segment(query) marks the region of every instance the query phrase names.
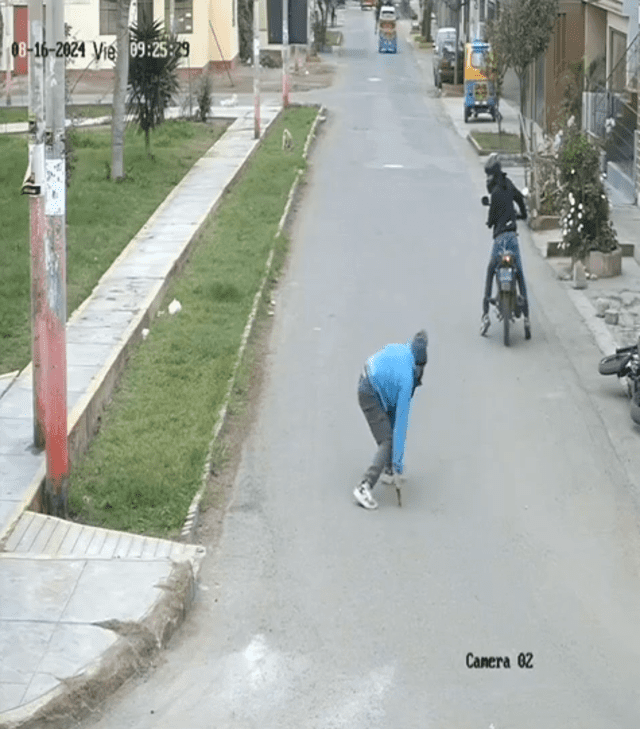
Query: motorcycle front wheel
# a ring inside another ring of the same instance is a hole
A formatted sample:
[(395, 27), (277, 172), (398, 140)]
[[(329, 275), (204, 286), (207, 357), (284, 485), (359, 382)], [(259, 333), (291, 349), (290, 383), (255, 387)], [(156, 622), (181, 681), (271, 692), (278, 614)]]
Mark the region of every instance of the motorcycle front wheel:
[(603, 375), (610, 375), (619, 374), (628, 363), (631, 358), (631, 355), (627, 353), (619, 353), (607, 356), (600, 360), (598, 367), (599, 373)]

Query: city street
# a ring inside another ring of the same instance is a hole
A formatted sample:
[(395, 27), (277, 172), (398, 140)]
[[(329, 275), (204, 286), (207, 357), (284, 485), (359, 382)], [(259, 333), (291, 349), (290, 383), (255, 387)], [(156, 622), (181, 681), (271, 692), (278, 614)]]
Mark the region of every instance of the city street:
[[(495, 317), (487, 338), (479, 337), (482, 291), (491, 242), (480, 197), (485, 194), (482, 164), (470, 145), (455, 133), (431, 83), (420, 71), (410, 47), (401, 36), (398, 54), (378, 54), (372, 14), (351, 3), (342, 13), (344, 40), (334, 86), (316, 94), (327, 106), (327, 120), (311, 157), (309, 180), (295, 221), (290, 263), (278, 293), (259, 416), (244, 447), (219, 547), (207, 550), (197, 602), (156, 671), (117, 694), (91, 729), (554, 729), (636, 729), (640, 708), (638, 475), (637, 434), (630, 428), (627, 403), (603, 397), (596, 366), (600, 353), (576, 311), (522, 231), (521, 243), (531, 305), (532, 339), (525, 342), (521, 321), (514, 329), (511, 347), (505, 349)], [(429, 334), (429, 362), (413, 403), (405, 454), (406, 484), (400, 509), (393, 490), (379, 483), (373, 492), (381, 507), (371, 513), (353, 504), (352, 491), (374, 454), (374, 443), (358, 405), (356, 387), (365, 359), (389, 342), (404, 342), (424, 326)]]

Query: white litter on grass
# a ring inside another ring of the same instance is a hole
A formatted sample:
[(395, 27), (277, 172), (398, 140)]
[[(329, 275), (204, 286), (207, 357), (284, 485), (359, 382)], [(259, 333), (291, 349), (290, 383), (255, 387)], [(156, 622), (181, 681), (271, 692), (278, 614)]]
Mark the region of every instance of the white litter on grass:
[(145, 341), (149, 334), (149, 329), (147, 328), (143, 328), (142, 331), (142, 337)]
[(180, 303), (177, 299), (175, 299), (169, 304), (168, 308), (168, 312), (173, 315), (181, 311), (182, 307)]

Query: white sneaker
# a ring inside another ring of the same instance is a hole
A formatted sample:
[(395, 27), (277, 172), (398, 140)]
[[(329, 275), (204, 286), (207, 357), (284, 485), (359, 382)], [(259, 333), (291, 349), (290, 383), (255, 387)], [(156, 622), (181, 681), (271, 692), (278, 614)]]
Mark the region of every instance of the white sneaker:
[(373, 498), (368, 483), (364, 481), (354, 488), (353, 494), (357, 502), (366, 509), (375, 509), (379, 507), (377, 503)]

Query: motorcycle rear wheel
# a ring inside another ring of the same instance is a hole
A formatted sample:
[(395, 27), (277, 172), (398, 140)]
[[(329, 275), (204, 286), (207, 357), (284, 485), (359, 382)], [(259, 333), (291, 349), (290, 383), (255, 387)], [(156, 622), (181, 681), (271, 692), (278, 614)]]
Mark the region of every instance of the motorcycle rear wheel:
[(607, 356), (600, 360), (598, 367), (599, 373), (603, 375), (610, 375), (619, 374), (628, 363), (631, 358), (631, 354), (625, 353), (619, 353)]
[(500, 293), (500, 305), (503, 322), (503, 338), (504, 346), (509, 346), (510, 342), (510, 331), (509, 331), (512, 312), (511, 309), (511, 300), (508, 293)]

